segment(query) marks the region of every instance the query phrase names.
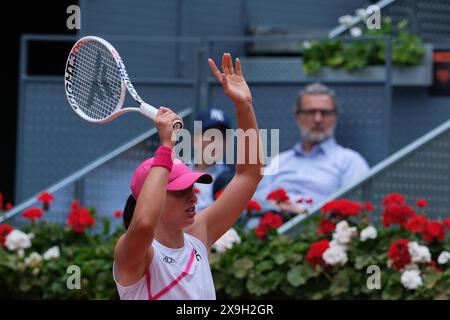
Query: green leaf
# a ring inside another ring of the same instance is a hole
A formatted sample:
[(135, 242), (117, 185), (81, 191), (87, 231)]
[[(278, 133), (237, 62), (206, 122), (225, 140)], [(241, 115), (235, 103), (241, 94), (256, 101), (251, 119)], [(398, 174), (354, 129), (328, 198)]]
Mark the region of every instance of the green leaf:
[(111, 224), (110, 219), (104, 218), (103, 221), (103, 235), (108, 236), (110, 232), (110, 228)]
[(333, 281), (330, 287), (330, 292), (333, 296), (337, 296), (343, 293), (345, 293), (349, 291), (350, 286), (350, 282), (349, 275), (346, 270), (341, 270), (333, 277)]
[(237, 279), (242, 279), (246, 277), (248, 273), (248, 271), (252, 269), (254, 265), (254, 262), (249, 258), (245, 257), (235, 261), (233, 265), (234, 275)]
[(231, 298), (235, 298), (239, 297), (242, 293), (244, 289), (243, 287), (243, 283), (240, 281), (234, 278), (233, 280), (229, 279), (229, 280), (225, 287), (225, 291), (227, 295)]
[(251, 274), (247, 282), (247, 287), (249, 292), (257, 296), (262, 296), (270, 292), (274, 291), (281, 282), (284, 276), (282, 272), (276, 271), (272, 271), (266, 274), (259, 274), (255, 273)]
[(441, 273), (431, 271), (423, 276), (424, 284), (425, 285), (427, 289), (432, 289), (440, 279), (441, 277)]
[(305, 62), (303, 65), (304, 72), (308, 75), (313, 75), (317, 73), (320, 69), (322, 67), (321, 63), (317, 60), (312, 60)]
[(331, 57), (326, 61), (328, 65), (333, 66), (331, 67), (336, 67), (342, 65), (344, 62), (345, 61), (343, 56), (339, 54), (338, 54)]
[(261, 273), (263, 272), (272, 270), (274, 267), (274, 263), (270, 260), (265, 260), (260, 262), (255, 266), (254, 271), (257, 273)]
[(291, 268), (289, 272), (287, 274), (287, 279), (290, 284), (295, 287), (299, 287), (301, 285), (306, 283), (307, 281), (307, 279), (304, 274), (302, 266), (296, 266), (292, 268)]
[(285, 255), (280, 253), (280, 254), (275, 255), (275, 262), (277, 265), (281, 265), (285, 263), (287, 260), (287, 259)]
[(316, 292), (311, 295), (311, 299), (314, 300), (320, 300), (324, 298), (325, 296), (325, 292), (321, 291), (317, 291), (319, 292)]
[(303, 266), (303, 270), (304, 274), (307, 279), (319, 276), (319, 272), (316, 268), (312, 267), (309, 263), (305, 262), (301, 265)]
[(371, 264), (372, 259), (371, 256), (367, 255), (360, 255), (355, 258), (355, 268), (358, 270), (360, 270), (367, 266)]
[(396, 285), (390, 285), (386, 287), (383, 289), (382, 287), (383, 292), (382, 293), (382, 298), (386, 300), (396, 300), (401, 298), (402, 296), (403, 289), (400, 286)]
[(295, 254), (295, 253), (291, 255), (290, 254), (289, 261), (292, 264), (296, 264), (302, 261), (303, 257), (303, 256), (299, 254)]

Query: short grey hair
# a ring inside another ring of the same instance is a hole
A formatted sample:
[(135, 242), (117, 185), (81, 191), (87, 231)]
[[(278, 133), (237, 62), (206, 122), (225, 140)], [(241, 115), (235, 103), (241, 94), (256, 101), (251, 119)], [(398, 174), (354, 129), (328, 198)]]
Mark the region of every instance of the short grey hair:
[(301, 109), (302, 105), (301, 105), (303, 97), (306, 95), (310, 95), (325, 94), (329, 96), (332, 100), (336, 113), (338, 112), (338, 104), (336, 95), (335, 91), (323, 84), (319, 82), (318, 82), (307, 85), (303, 90), (300, 91), (298, 95), (296, 104), (294, 107), (294, 111), (297, 115)]

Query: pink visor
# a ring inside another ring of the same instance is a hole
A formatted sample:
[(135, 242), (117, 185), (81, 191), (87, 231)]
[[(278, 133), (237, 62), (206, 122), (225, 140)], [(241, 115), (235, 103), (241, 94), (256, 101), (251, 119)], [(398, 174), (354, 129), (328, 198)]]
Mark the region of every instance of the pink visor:
[[(193, 171), (181, 161), (178, 159), (174, 159), (172, 169), (169, 175), (168, 180), (167, 189), (168, 191), (183, 190), (191, 186), (195, 183), (200, 183), (209, 184), (213, 182), (212, 176), (206, 173)], [(137, 200), (138, 197), (146, 178), (150, 171), (154, 159), (153, 157), (140, 164), (133, 174), (131, 181), (131, 188), (133, 197)]]

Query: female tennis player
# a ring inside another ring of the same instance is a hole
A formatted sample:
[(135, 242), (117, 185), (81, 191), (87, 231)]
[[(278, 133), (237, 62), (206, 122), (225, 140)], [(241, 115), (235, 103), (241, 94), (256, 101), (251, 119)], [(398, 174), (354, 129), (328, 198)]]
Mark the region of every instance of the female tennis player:
[[(173, 122), (182, 119), (169, 109), (161, 107), (155, 121), (161, 144), (153, 157), (143, 162), (133, 174), (131, 182), (132, 195), (128, 198), (124, 213), (124, 223), (127, 230), (116, 243), (113, 273), (120, 299), (158, 300), (202, 299), (207, 300), (216, 298), (208, 257), (212, 245), (233, 225), (252, 197), (261, 178), (262, 161), (260, 155), (261, 142), (258, 140), (256, 148), (245, 141), (238, 141), (237, 159), (245, 159), (244, 163), (237, 163), (235, 175), (216, 202), (197, 215), (195, 209), (196, 197), (193, 190), (194, 183), (212, 183), (212, 178), (207, 174), (193, 171), (180, 161), (172, 158), (173, 138)], [(229, 52), (222, 56), (222, 73), (216, 66), (212, 59), (208, 60), (212, 72), (222, 85), (225, 93), (235, 105), (239, 129), (259, 131), (252, 104), (252, 96), (243, 75), (239, 59), (236, 59), (236, 72)], [(251, 149), (257, 151), (256, 155), (249, 154)], [(237, 139), (245, 139), (243, 135)]]

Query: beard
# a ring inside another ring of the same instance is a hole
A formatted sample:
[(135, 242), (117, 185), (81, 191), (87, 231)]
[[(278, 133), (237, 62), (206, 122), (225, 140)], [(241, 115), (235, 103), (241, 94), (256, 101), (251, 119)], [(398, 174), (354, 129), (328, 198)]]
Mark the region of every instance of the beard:
[(303, 141), (306, 142), (313, 144), (321, 143), (330, 137), (334, 135), (335, 127), (335, 126), (329, 128), (325, 130), (322, 126), (312, 127), (314, 128), (309, 129), (303, 128), (305, 127), (300, 126), (300, 133)]

